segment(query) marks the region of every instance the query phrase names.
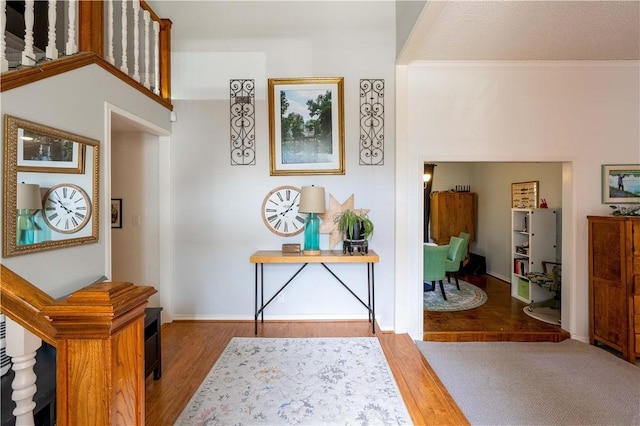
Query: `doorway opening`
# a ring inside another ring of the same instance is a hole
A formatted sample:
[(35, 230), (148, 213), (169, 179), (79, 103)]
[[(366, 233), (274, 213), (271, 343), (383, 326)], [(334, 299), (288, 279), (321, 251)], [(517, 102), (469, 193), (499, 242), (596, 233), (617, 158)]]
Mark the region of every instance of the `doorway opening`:
[[(542, 339), (554, 341), (563, 333), (560, 328), (529, 317), (523, 311), (525, 303), (511, 297), (511, 288), (513, 260), (511, 249), (511, 183), (534, 180), (539, 182), (539, 198), (544, 198), (550, 207), (559, 211), (556, 226), (556, 258), (548, 260), (562, 262), (562, 237), (563, 169), (565, 162), (425, 162), (425, 165), (432, 164), (437, 167), (437, 172), (431, 176), (429, 195), (442, 191), (453, 192), (462, 188), (477, 194), (476, 239), (470, 243), (470, 252), (484, 258), (486, 262), (486, 274), (478, 276), (461, 271), (462, 278), (486, 291), (490, 299), (486, 304), (470, 311), (450, 312), (423, 312), (423, 333), (426, 340), (429, 333), (453, 331), (461, 338), (460, 333), (467, 335), (474, 334), (473, 340), (492, 339), (490, 330), (512, 335), (508, 339), (537, 339), (535, 332), (549, 333)], [(433, 213), (426, 208), (430, 205), (425, 184), (423, 217), (425, 242), (434, 243), (433, 236), (428, 231)]]

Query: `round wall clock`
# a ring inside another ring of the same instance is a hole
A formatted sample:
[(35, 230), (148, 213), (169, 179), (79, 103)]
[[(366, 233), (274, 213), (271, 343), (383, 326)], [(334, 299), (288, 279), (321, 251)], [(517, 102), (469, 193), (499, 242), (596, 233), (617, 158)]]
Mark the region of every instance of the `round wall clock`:
[(75, 233), (83, 228), (88, 222), (91, 216), (91, 202), (88, 195), (83, 189), (76, 185), (63, 183), (51, 187), (46, 193), (43, 199), (43, 216), (46, 224), (53, 230), (60, 233), (67, 234)]
[(304, 230), (304, 226), (306, 215), (298, 212), (300, 200), (300, 189), (292, 186), (281, 186), (272, 190), (263, 200), (261, 212), (264, 223), (271, 232), (281, 236), (291, 236), (299, 234)]

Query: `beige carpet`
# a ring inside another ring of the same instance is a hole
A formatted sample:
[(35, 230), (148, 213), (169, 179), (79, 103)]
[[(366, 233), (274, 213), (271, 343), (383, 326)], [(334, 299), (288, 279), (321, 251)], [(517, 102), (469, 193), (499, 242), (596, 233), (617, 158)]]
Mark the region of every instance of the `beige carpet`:
[(418, 347), (472, 425), (640, 425), (640, 368), (623, 360), (600, 348), (574, 340), (567, 340), (559, 343), (487, 342), (416, 342)]

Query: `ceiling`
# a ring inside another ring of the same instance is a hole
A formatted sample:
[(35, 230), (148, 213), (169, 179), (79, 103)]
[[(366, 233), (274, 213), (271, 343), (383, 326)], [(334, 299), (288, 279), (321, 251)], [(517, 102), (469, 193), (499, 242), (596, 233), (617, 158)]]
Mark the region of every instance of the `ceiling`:
[[(520, 0), (416, 1), (410, 8), (411, 14), (420, 14), (411, 30), (405, 30), (409, 35), (397, 58), (397, 64), (403, 64), (423, 60), (640, 60), (640, 0), (602, 1), (571, 0), (567, 1), (547, 0), (524, 1)], [(327, 23), (331, 24), (330, 31), (340, 31), (349, 26), (364, 1), (336, 1), (331, 5), (340, 7), (340, 14), (328, 7), (329, 0), (254, 1), (242, 0), (231, 1), (209, 0), (194, 1), (178, 0), (147, 0), (155, 12), (173, 19), (172, 45), (179, 47), (189, 38), (212, 39), (229, 37), (260, 38), (286, 35), (290, 37), (316, 31), (327, 31)], [(137, 131), (128, 120), (116, 117), (112, 123), (114, 131)], [(318, 19), (299, 21), (290, 19), (293, 10), (301, 8)], [(369, 25), (388, 25), (388, 14), (379, 13)], [(210, 17), (224, 13), (225, 19), (210, 26)], [(267, 9), (270, 19), (263, 19)], [(426, 6), (419, 12), (421, 3)]]
[(416, 60), (640, 60), (640, 1), (585, 1), (581, 0), (561, 1), (525, 1), (511, 0), (507, 1), (428, 1), (412, 31), (399, 58), (400, 63), (407, 63)]
[[(388, 7), (370, 7), (367, 3), (396, 2), (396, 14), (402, 20), (402, 8), (407, 11), (411, 23), (419, 16), (412, 30), (398, 27), (396, 34), (411, 34), (397, 58), (400, 65), (419, 60), (640, 60), (640, 0), (603, 1), (571, 0), (472, 0), (468, 1), (456, 0), (293, 0), (285, 1), (263, 0), (237, 0), (233, 1), (213, 0), (147, 0), (158, 15), (172, 18), (172, 45), (180, 50), (186, 40), (192, 39), (211, 40), (229, 38), (253, 39), (287, 37), (303, 37), (311, 33), (341, 32), (349, 29), (365, 7), (367, 25), (385, 29), (390, 25)], [(297, 19), (301, 16), (313, 16), (315, 19)], [(212, 16), (225, 18), (214, 20), (212, 25)]]

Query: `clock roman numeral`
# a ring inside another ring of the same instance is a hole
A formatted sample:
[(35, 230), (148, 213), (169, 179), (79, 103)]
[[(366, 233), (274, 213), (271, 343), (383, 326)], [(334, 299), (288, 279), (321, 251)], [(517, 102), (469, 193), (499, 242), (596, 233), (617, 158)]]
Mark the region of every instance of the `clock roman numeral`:
[(274, 229), (279, 229), (282, 224), (282, 220), (280, 219), (278, 219), (274, 226), (276, 228)]
[(288, 223), (286, 222), (284, 222), (284, 231), (285, 233), (289, 232), (288, 225)]
[(270, 216), (266, 219), (270, 222), (272, 222), (277, 219), (277, 215), (273, 215), (271, 216)]
[(268, 213), (273, 213), (277, 211), (276, 209), (272, 208), (267, 208), (264, 210)]
[(281, 193), (277, 192), (279, 193), (276, 193), (276, 194), (280, 200), (280, 201), (284, 201), (284, 199)]
[(79, 212), (75, 212), (75, 217), (76, 217), (82, 221), (85, 217), (85, 215)]
[(298, 215), (297, 215), (295, 219), (299, 222), (303, 224), (304, 224), (305, 220), (304, 218)]
[(286, 192), (286, 200), (288, 201), (290, 200), (291, 190), (287, 189)]
[(69, 190), (65, 187), (61, 189), (63, 189), (63, 198), (68, 198), (67, 195), (67, 190)]
[(54, 212), (54, 213), (48, 216), (48, 218), (50, 221), (53, 220), (58, 217), (58, 216), (57, 212)]

